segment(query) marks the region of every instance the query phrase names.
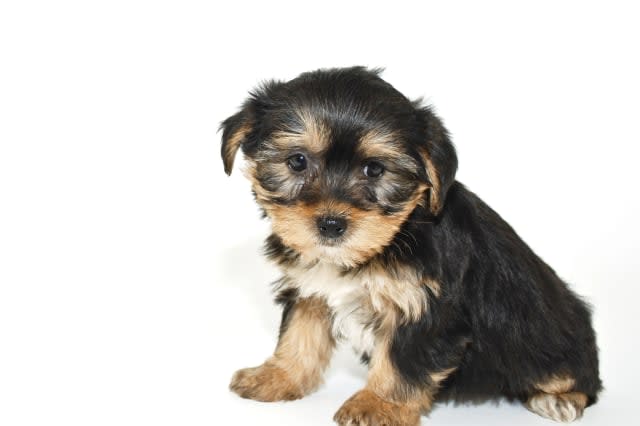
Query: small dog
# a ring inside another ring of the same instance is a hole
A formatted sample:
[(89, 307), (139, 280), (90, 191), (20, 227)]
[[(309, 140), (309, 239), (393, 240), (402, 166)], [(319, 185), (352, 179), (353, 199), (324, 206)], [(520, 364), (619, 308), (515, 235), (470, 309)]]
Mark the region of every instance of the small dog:
[(586, 407), (595, 402), (602, 387), (599, 377), (597, 348), (589, 308), (519, 237), (501, 217), (455, 179), (457, 155), (440, 118), (418, 101), (412, 102), (379, 77), (379, 71), (358, 67), (307, 72), (288, 82), (268, 82), (252, 93), (239, 112), (222, 122), (222, 155), (225, 172), (230, 175), (237, 150), (242, 149), (256, 202), (271, 221), (273, 233), (266, 240), (266, 255), (282, 270), (283, 276), (276, 284), (277, 301), (284, 307), (276, 352), (262, 366), (236, 371), (229, 388), (242, 397), (263, 401), (294, 400), (309, 394), (320, 385), (337, 340), (349, 341), (369, 368), (367, 385), (344, 403), (333, 418), (339, 425), (416, 425), (436, 400), (475, 401), (504, 397), (521, 400), (529, 410), (556, 421), (571, 421), (580, 417)]

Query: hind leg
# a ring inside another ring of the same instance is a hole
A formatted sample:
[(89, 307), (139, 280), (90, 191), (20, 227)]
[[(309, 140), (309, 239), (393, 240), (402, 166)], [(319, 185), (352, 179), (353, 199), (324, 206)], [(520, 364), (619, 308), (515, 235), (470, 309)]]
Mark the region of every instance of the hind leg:
[(535, 390), (526, 401), (525, 405), (531, 411), (543, 417), (557, 421), (564, 422), (571, 422), (581, 417), (588, 402), (588, 398), (586, 394), (574, 390), (575, 381), (570, 378), (561, 378), (555, 377), (543, 383), (534, 385)]

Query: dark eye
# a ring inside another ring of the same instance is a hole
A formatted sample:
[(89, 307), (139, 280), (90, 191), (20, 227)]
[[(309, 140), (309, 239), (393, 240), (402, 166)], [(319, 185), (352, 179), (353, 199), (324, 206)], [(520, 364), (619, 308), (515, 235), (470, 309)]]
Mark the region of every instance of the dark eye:
[(378, 162), (374, 161), (370, 161), (372, 162), (369, 162), (365, 165), (363, 170), (365, 175), (373, 178), (378, 177), (382, 175), (384, 171), (384, 169), (383, 165)]
[(307, 161), (305, 156), (301, 154), (294, 154), (287, 159), (287, 163), (290, 168), (295, 171), (298, 172), (305, 170), (307, 167)]

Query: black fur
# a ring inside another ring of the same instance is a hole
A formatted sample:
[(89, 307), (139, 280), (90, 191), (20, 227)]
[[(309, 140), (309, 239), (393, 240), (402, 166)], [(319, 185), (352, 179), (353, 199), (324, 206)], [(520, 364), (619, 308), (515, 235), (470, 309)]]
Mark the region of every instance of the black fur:
[(276, 300), (277, 303), (282, 305), (283, 307), (281, 322), (279, 332), (279, 336), (282, 336), (287, 327), (292, 314), (295, 307), (295, 303), (298, 298), (298, 291), (294, 289), (287, 289), (278, 293)]
[[(590, 403), (594, 403), (602, 387), (598, 372), (598, 355), (589, 307), (527, 246), (501, 217), (461, 184), (456, 182), (450, 189), (441, 215), (431, 224), (421, 223), (430, 218), (430, 213), (417, 209), (405, 225), (405, 231), (416, 238), (408, 239), (403, 233), (396, 236), (412, 246), (413, 255), (405, 253), (411, 263), (420, 264), (428, 276), (435, 276), (442, 284), (445, 293), (439, 298), (429, 297), (430, 305), (425, 316), (418, 322), (399, 327), (394, 337), (393, 360), (406, 380), (426, 376), (429, 371), (459, 366), (440, 390), (439, 398), (461, 401), (501, 397), (523, 398), (532, 392), (531, 384), (541, 381), (551, 373), (571, 375), (576, 381), (575, 390), (587, 394)], [(392, 244), (387, 255), (398, 248)]]

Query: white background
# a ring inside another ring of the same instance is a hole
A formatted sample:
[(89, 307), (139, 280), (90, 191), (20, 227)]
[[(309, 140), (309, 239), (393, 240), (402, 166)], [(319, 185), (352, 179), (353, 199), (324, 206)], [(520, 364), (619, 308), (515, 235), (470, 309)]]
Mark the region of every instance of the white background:
[[(219, 155), (219, 122), (236, 111), (250, 88), (266, 78), (288, 79), (314, 68), (360, 64), (387, 67), (384, 77), (409, 97), (425, 96), (443, 117), (459, 150), (459, 179), (495, 208), (548, 263), (593, 303), (601, 355), (601, 370), (606, 389), (599, 404), (587, 410), (582, 425), (637, 424), (639, 369), (637, 359), (640, 237), (638, 184), (639, 15), (631, 2), (425, 2), (268, 2), (252, 3), (136, 1), (74, 2), (5, 1), (0, 6), (0, 425), (223, 425), (228, 424), (327, 425), (342, 402), (365, 383), (365, 371), (348, 349), (339, 352), (320, 391), (298, 402), (269, 404), (243, 400), (226, 390), (233, 370), (262, 363), (275, 346), (279, 311), (271, 302), (268, 283), (278, 275), (258, 254), (269, 224), (261, 220), (242, 174), (224, 175)], [(438, 406), (423, 424), (551, 425), (516, 403), (473, 407)]]

